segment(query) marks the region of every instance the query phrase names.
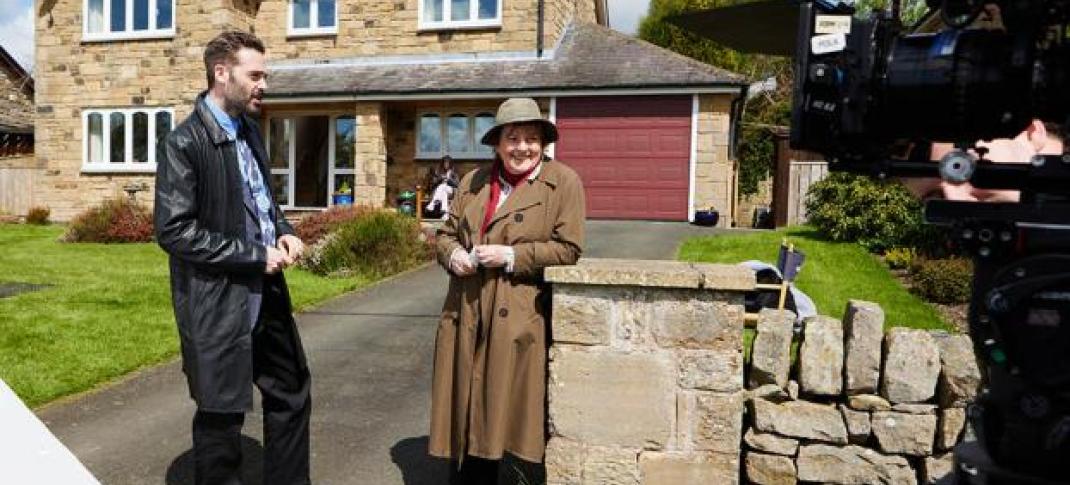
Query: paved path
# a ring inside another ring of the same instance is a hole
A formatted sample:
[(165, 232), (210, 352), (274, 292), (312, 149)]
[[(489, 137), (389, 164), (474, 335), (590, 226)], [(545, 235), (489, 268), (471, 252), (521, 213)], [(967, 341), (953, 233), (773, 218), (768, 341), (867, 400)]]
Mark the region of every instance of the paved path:
[[(437, 316), (448, 278), (436, 265), (395, 277), (370, 289), (339, 297), (297, 317), (313, 374), (312, 459), (314, 484), (432, 485), (443, 484), (444, 464), (426, 456), (431, 369)], [(132, 376), (101, 391), (40, 409), (37, 414), (103, 484), (192, 484), (190, 425), (194, 408), (177, 361)], [(713, 234), (717, 230), (673, 223), (589, 221), (586, 257), (672, 259), (680, 241), (690, 235)], [(259, 484), (262, 455), (259, 412), (248, 414), (245, 429), (246, 483)]]

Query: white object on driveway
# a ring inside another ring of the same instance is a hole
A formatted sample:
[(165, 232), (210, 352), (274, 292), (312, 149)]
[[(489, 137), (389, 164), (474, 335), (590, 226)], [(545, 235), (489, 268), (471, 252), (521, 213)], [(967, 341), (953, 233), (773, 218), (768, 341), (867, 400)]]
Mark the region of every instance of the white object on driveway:
[(0, 431), (0, 473), (0, 483), (28, 484), (100, 485), (79, 460), (63, 445), (2, 380), (0, 380)]

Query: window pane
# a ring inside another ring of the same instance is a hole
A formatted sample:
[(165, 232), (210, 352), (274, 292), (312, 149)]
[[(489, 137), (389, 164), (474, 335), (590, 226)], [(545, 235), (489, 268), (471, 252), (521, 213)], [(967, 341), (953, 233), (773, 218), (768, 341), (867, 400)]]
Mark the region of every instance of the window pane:
[(99, 113), (94, 113), (89, 115), (88, 120), (88, 150), (87, 157), (88, 163), (103, 163), (103, 115)]
[(451, 6), (450, 19), (454, 21), (470, 20), (470, 0), (450, 0)]
[(317, 22), (319, 27), (331, 27), (335, 26), (335, 7), (336, 3), (335, 0), (318, 0), (318, 17)]
[(310, 0), (292, 0), (292, 13), (293, 23), (292, 27), (296, 29), (301, 28), (310, 28)]
[(110, 31), (115, 32), (121, 32), (126, 30), (125, 18), (126, 18), (126, 0), (111, 0), (110, 25)]
[(133, 163), (148, 163), (148, 117), (147, 113), (142, 112), (138, 112), (133, 114), (133, 135)]
[(124, 163), (125, 159), (125, 114), (116, 112), (109, 115), (110, 145), (110, 163)]
[(355, 119), (351, 116), (340, 117), (335, 120), (335, 163), (337, 168), (354, 168), (354, 153), (356, 130)]
[(482, 154), (489, 154), (493, 153), (493, 148), (483, 144), (479, 142), (487, 131), (495, 125), (495, 116), (488, 113), (480, 113), (475, 119), (474, 135), (475, 152)]
[(420, 119), (419, 140), (419, 153), (439, 153), (442, 148), (442, 140), (441, 121), (438, 115), (425, 115)]
[(468, 137), (468, 117), (461, 114), (454, 114), (449, 117), (447, 129), (448, 133), (448, 153), (453, 154), (458, 154), (470, 152)]
[(103, 14), (104, 0), (88, 0), (88, 15), (87, 24), (88, 32), (93, 33), (99, 33), (103, 31), (104, 21)]
[(493, 19), (497, 18), (497, 10), (498, 0), (479, 0), (479, 6), (478, 19)]
[(269, 135), (270, 139), (269, 155), (271, 168), (282, 168), (284, 169), (289, 167), (289, 148), (293, 134), (292, 124), (292, 120), (286, 119), (272, 118), (270, 122), (270, 131)]
[(171, 130), (171, 114), (167, 112), (158, 112), (155, 114), (156, 132), (155, 134), (156, 138), (156, 145), (153, 149), (157, 149), (162, 146), (167, 135)]
[(173, 0), (157, 0), (156, 23), (156, 29), (170, 29), (172, 25)]
[(279, 206), (286, 206), (290, 205), (289, 198), (289, 174), (272, 174), (272, 187), (276, 202)]
[(329, 118), (325, 116), (310, 116), (295, 118), (295, 140), (294, 181), (295, 185), (294, 194), (294, 205), (300, 207), (327, 207), (328, 177)]
[(132, 0), (134, 9), (133, 16), (133, 26), (134, 30), (147, 30), (149, 26), (148, 19), (148, 0)]
[(423, 0), (424, 9), (423, 14), (425, 22), (441, 22), (443, 19), (443, 4), (445, 0)]

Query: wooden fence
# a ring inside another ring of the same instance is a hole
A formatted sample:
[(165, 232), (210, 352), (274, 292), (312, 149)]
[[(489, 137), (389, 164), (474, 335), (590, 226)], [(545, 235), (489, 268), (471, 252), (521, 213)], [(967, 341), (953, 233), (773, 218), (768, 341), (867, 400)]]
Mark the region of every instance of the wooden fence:
[(5, 213), (13, 215), (26, 215), (33, 204), (33, 190), (34, 178), (39, 169), (33, 168), (10, 168), (0, 167), (0, 213)]
[(811, 185), (825, 178), (828, 172), (827, 163), (821, 155), (809, 152), (793, 150), (789, 147), (787, 136), (778, 136), (777, 145), (776, 171), (774, 175), (773, 202), (774, 223), (776, 227), (805, 223), (807, 219), (805, 204), (806, 195)]

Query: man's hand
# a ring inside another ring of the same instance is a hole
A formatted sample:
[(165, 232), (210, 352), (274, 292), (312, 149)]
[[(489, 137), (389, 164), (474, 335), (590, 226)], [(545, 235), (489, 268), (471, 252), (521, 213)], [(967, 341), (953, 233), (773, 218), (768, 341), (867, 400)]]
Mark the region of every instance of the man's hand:
[(274, 247), (267, 247), (267, 261), (265, 269), (265, 274), (274, 274), (281, 271), (290, 264), (287, 254), (280, 250)]
[(288, 260), (287, 265), (292, 264), (300, 258), (303, 253), (305, 246), (303, 242), (297, 237), (291, 234), (286, 234), (278, 238), (278, 248), (286, 253)]
[(456, 248), (452, 253), (450, 258), (449, 267), (450, 271), (459, 277), (468, 276), (476, 272), (476, 267), (472, 262), (467, 252), (460, 248)]
[(474, 248), (475, 254), (477, 259), (482, 266), (494, 268), (506, 266), (510, 261), (512, 257), (512, 251), (511, 247), (503, 245), (481, 245)]

